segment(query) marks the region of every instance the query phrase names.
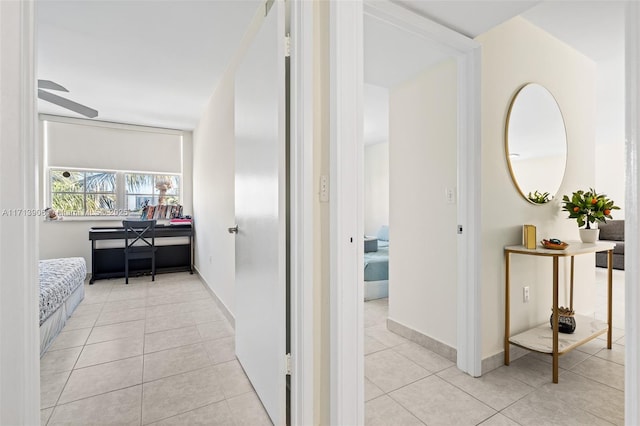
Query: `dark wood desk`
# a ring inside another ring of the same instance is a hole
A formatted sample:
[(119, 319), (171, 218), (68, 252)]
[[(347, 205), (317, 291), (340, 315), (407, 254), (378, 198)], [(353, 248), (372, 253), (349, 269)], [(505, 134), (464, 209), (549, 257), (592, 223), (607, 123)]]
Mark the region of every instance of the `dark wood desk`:
[[(167, 226), (157, 225), (155, 229), (156, 243), (156, 273), (188, 271), (193, 275), (193, 229), (191, 225)], [(97, 279), (124, 277), (124, 229), (120, 227), (92, 227), (89, 232), (89, 239), (92, 245), (92, 272), (90, 285)], [(151, 259), (137, 259), (130, 261), (130, 276), (151, 272)], [(117, 247), (111, 246), (100, 247), (99, 241), (121, 240), (122, 244), (116, 243)], [(171, 239), (178, 239), (178, 237), (188, 237), (188, 243), (178, 241), (174, 243)]]

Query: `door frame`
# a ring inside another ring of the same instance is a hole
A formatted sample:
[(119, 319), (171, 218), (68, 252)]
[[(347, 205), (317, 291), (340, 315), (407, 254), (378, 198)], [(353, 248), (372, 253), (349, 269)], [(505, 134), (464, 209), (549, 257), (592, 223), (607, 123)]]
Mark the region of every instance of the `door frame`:
[(640, 306), (640, 244), (640, 218), (638, 213), (640, 208), (640, 145), (640, 39), (640, 4), (634, 1), (627, 1), (625, 35), (625, 70), (626, 98), (625, 102), (626, 116), (626, 171), (625, 232), (625, 331), (636, 330), (634, 334), (625, 334), (625, 424), (631, 425), (640, 424), (640, 408), (637, 402), (640, 397), (640, 362), (637, 356), (640, 346), (640, 314), (638, 310)]
[[(356, 320), (345, 324), (350, 312), (360, 300), (361, 292), (350, 288), (356, 275), (352, 265), (361, 265), (362, 255), (361, 250), (348, 250), (344, 236), (363, 235), (360, 216), (362, 200), (357, 187), (362, 181), (362, 154), (357, 147), (362, 145), (362, 136), (357, 124), (361, 122), (362, 62), (362, 32), (363, 0), (332, 3), (330, 15), (331, 121), (332, 178), (331, 229), (331, 318), (330, 339), (332, 347), (330, 378), (330, 416), (333, 424), (364, 424), (363, 381), (362, 311), (356, 308)], [(458, 367), (475, 376), (481, 374), (480, 235), (480, 220), (473, 215), (472, 206), (477, 204), (480, 194), (480, 72), (481, 66), (479, 49), (463, 54), (464, 60), (457, 60), (465, 71), (462, 89), (468, 93), (459, 95), (458, 100), (469, 98), (466, 119), (471, 125), (465, 132), (468, 151), (461, 163), (472, 167), (459, 173), (459, 184), (467, 184), (466, 189), (459, 188), (459, 217), (466, 220), (467, 232), (462, 254), (469, 266), (459, 275), (458, 292)], [(628, 0), (626, 14), (626, 152), (626, 236), (627, 248), (625, 266), (626, 330), (640, 330), (640, 288), (640, 216), (637, 212), (640, 207), (640, 118), (640, 4)], [(636, 356), (640, 347), (640, 334), (627, 335), (625, 346), (625, 420), (628, 425), (640, 423), (640, 407), (635, 403), (640, 396), (640, 362)], [(425, 19), (418, 17), (425, 26), (431, 26), (435, 39), (447, 38)], [(349, 344), (356, 348), (356, 354), (345, 351)], [(474, 311), (460, 312), (461, 304)], [(463, 323), (468, 326), (466, 332), (460, 331)], [(396, 11), (406, 15), (407, 10)], [(336, 177), (341, 179), (338, 185), (335, 181)], [(472, 158), (472, 151), (478, 158)]]
[(313, 207), (314, 203), (313, 178), (313, 128), (314, 124), (313, 91), (313, 59), (314, 55), (313, 32), (313, 2), (303, 1), (288, 2), (291, 8), (291, 46), (290, 79), (291, 101), (290, 190), (291, 203), (290, 220), (290, 228), (291, 324), (291, 398), (290, 407), (291, 425), (310, 425), (314, 423), (314, 286), (314, 246)]
[(329, 423), (333, 425), (364, 425), (364, 386), (363, 303), (357, 303), (364, 298), (362, 286), (353, 284), (363, 281), (361, 237), (364, 233), (363, 219), (363, 192), (360, 188), (363, 178), (363, 145), (362, 140), (363, 90), (363, 0), (329, 2), (329, 46), (330, 172), (329, 181), (330, 203), (329, 258), (330, 269), (329, 310), (330, 373), (329, 380)]
[(458, 192), (457, 216), (463, 234), (458, 234), (457, 293), (457, 366), (474, 377), (481, 375), (480, 221), (474, 207), (479, 205), (481, 181), (480, 156), (481, 129), (480, 124), (480, 48), (478, 43), (452, 30), (390, 2), (359, 1), (331, 3), (330, 20), (331, 41), (330, 46), (331, 80), (330, 94), (331, 122), (331, 297), (331, 343), (332, 351), (330, 381), (331, 424), (363, 424), (364, 418), (363, 285), (353, 286), (354, 282), (363, 283), (363, 248), (359, 237), (363, 234), (363, 168), (362, 111), (363, 63), (363, 18), (365, 13), (436, 42), (442, 46), (443, 51), (456, 59), (458, 74), (458, 130), (457, 134)]
[[(292, 118), (292, 229), (292, 395), (291, 408), (292, 424), (312, 424), (314, 417), (313, 282), (313, 209), (312, 188), (313, 159), (312, 155), (313, 101), (313, 7), (311, 2), (290, 2), (292, 9), (292, 97), (294, 108)], [(13, 356), (0, 356), (0, 369), (4, 381), (11, 389), (1, 389), (0, 418), (11, 424), (40, 424), (40, 394), (39, 329), (37, 319), (38, 287), (23, 284), (37, 279), (37, 249), (39, 245), (36, 217), (21, 222), (20, 228), (25, 237), (13, 243), (23, 255), (4, 275), (22, 296), (12, 299), (0, 298), (0, 310), (11, 314), (13, 320), (0, 322), (0, 334)], [(3, 151), (12, 139), (11, 147), (18, 146), (22, 161), (17, 163), (15, 186), (21, 183), (20, 200), (2, 199), (30, 207), (38, 205), (37, 180), (37, 117), (35, 90), (35, 25), (33, 0), (2, 4), (0, 28), (3, 35), (11, 31), (11, 43), (3, 44), (1, 52), (4, 78), (14, 79), (18, 94), (15, 102), (0, 105), (2, 111), (0, 129), (16, 126), (15, 137), (1, 140)], [(4, 219), (0, 225), (0, 234), (5, 228)], [(19, 121), (15, 120), (15, 111), (20, 111)], [(8, 23), (15, 24), (17, 28), (8, 28)], [(17, 53), (20, 61), (13, 61)]]
[(13, 211), (0, 217), (0, 312), (0, 424), (40, 424), (40, 338), (38, 316), (39, 287), (38, 283), (38, 214), (38, 183), (37, 118), (35, 89), (36, 85), (35, 68), (36, 60), (35, 43), (34, 2), (26, 1), (0, 2), (0, 90), (2, 94), (0, 105), (0, 160), (5, 184), (0, 189), (0, 202), (3, 210)]

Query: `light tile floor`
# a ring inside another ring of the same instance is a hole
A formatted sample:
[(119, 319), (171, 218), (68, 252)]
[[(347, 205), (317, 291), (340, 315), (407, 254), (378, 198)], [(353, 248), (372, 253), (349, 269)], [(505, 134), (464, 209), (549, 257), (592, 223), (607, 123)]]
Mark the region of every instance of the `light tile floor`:
[[(365, 302), (365, 422), (367, 426), (408, 425), (586, 425), (624, 425), (624, 271), (614, 271), (614, 344), (612, 350), (606, 350), (606, 334), (560, 357), (560, 379), (558, 384), (551, 383), (551, 357), (531, 352), (507, 366), (500, 367), (479, 378), (473, 378), (459, 371), (452, 362), (387, 330), (385, 325), (388, 309), (388, 299)], [(599, 318), (606, 313), (606, 271), (596, 267), (597, 304), (595, 316)]]
[[(153, 284), (148, 276), (132, 279), (127, 287), (122, 280), (99, 280), (93, 286), (86, 285), (86, 297), (41, 360), (41, 401), (42, 425), (69, 424), (258, 425), (271, 423), (235, 356), (233, 330), (197, 276), (182, 273), (158, 275)], [(614, 270), (614, 349), (605, 350), (602, 337), (560, 358), (561, 379), (559, 384), (551, 384), (550, 357), (532, 353), (477, 379), (459, 372), (452, 362), (387, 330), (385, 324), (388, 308), (386, 299), (365, 303), (365, 409), (367, 425), (480, 424), (486, 425), (623, 424), (624, 332), (624, 272)], [(606, 309), (606, 271), (597, 270), (598, 305), (595, 316), (602, 316)]]
[(124, 280), (99, 280), (90, 286), (85, 282), (86, 296), (41, 360), (41, 425), (73, 424), (164, 425), (272, 425), (268, 417), (235, 356), (234, 331), (197, 276), (186, 273), (156, 275), (155, 283), (148, 277), (130, 279), (130, 285), (124, 285)]

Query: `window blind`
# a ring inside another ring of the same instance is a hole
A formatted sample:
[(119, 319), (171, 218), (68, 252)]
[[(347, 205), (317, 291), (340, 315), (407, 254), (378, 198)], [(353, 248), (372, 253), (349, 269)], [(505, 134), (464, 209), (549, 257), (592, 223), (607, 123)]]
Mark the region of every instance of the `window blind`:
[(45, 120), (45, 138), (48, 167), (70, 167), (86, 169), (143, 171), (152, 172), (182, 173), (182, 157), (181, 132), (135, 126), (119, 126), (97, 125)]

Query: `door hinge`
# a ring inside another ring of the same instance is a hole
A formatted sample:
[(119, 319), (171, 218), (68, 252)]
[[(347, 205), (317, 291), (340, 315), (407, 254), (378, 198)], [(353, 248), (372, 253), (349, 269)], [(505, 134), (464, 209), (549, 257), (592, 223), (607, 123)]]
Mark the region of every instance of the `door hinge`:
[(290, 376), (292, 372), (291, 368), (291, 353), (287, 353), (285, 356), (285, 366), (286, 370), (285, 374)]
[(272, 7), (275, 2), (275, 0), (267, 0), (265, 3), (265, 12), (264, 16), (267, 17)]
[(463, 234), (463, 226), (461, 225), (457, 225), (457, 233), (459, 234)]
[(291, 55), (291, 39), (290, 34), (287, 34), (285, 37), (284, 41), (285, 45), (284, 44), (285, 50), (285, 57), (290, 57)]

